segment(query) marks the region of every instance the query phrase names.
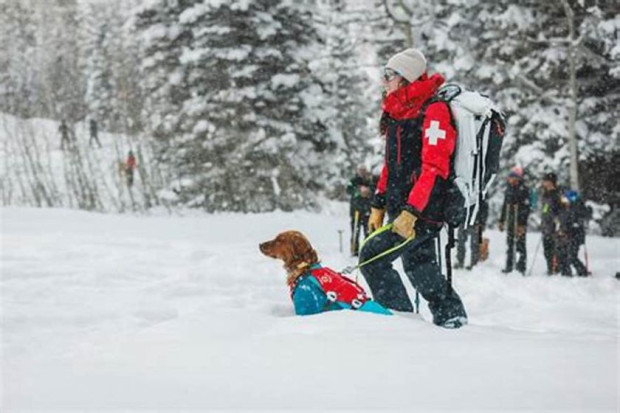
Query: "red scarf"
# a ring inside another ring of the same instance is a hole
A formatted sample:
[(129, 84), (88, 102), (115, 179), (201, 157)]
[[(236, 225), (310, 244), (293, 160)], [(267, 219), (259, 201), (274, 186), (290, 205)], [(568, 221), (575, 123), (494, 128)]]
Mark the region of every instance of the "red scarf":
[(388, 113), (393, 118), (397, 120), (415, 118), (426, 101), (431, 98), (444, 82), (444, 78), (439, 74), (434, 74), (429, 77), (424, 73), (419, 79), (387, 95), (382, 104), (383, 111)]

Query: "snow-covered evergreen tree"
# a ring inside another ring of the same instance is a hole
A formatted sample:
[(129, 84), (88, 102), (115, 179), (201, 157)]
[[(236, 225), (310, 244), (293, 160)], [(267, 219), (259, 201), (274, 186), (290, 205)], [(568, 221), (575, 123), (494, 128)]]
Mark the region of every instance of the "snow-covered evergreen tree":
[(188, 45), (180, 57), (181, 68), (187, 75), (188, 98), (183, 102), (183, 134), (173, 137), (169, 145), (169, 155), (179, 176), (174, 188), (183, 203), (212, 210), (259, 211), (281, 208), (286, 210), (315, 205), (314, 191), (322, 187), (330, 161), (330, 154), (337, 146), (328, 134), (320, 116), (310, 110), (313, 100), (321, 102), (323, 91), (307, 65), (316, 51), (312, 47), (316, 39), (310, 16), (304, 6), (284, 1), (259, 0), (223, 2), (202, 1), (186, 8), (179, 18), (181, 32), (190, 33)]
[(188, 46), (188, 33), (184, 32), (179, 24), (179, 16), (182, 11), (194, 4), (195, 0), (150, 0), (144, 2), (136, 10), (133, 21), (136, 32), (136, 40), (141, 48), (141, 60), (142, 86), (145, 98), (143, 115), (146, 129), (157, 138), (163, 139), (180, 132), (181, 104), (188, 95), (185, 79), (184, 69), (180, 64), (179, 58), (184, 47)]
[(114, 36), (118, 34), (109, 13), (114, 12), (105, 5), (99, 4), (90, 4), (85, 7), (84, 14), (85, 46), (90, 52), (85, 60), (86, 90), (85, 98), (88, 110), (88, 117), (95, 120), (102, 126), (109, 128), (112, 118), (118, 117), (116, 97), (116, 91), (113, 67), (116, 61), (111, 53), (110, 44)]
[(34, 63), (37, 54), (35, 24), (35, 17), (32, 9), (17, 2), (4, 1), (0, 1), (0, 111), (17, 114), (24, 117), (28, 117), (36, 111), (35, 105), (40, 104), (40, 98), (37, 94), (37, 88), (39, 84), (37, 77), (37, 67)]
[(77, 0), (54, 0), (50, 2), (34, 2), (38, 16), (38, 22), (41, 26), (39, 45), (40, 50), (45, 50), (44, 59), (46, 70), (43, 74), (43, 83), (45, 91), (45, 99), (53, 118), (59, 119), (65, 118), (72, 122), (84, 119), (86, 114), (85, 93), (85, 85), (80, 56), (85, 52), (81, 44), (80, 29), (81, 23), (79, 17)]
[[(339, 166), (342, 176), (352, 175), (358, 165), (362, 163), (372, 164), (373, 154), (372, 139), (378, 134), (374, 120), (378, 112), (380, 98), (379, 81), (369, 77), (369, 62), (374, 65), (374, 56), (364, 56), (366, 49), (358, 27), (363, 21), (363, 16), (344, 0), (327, 0), (318, 3), (314, 18), (322, 46), (319, 55), (314, 58), (310, 65), (311, 70), (321, 82), (325, 99), (320, 106), (322, 119), (333, 139), (338, 145), (338, 157), (336, 161)], [(340, 187), (342, 195), (346, 193)]]
[[(477, 78), (493, 86), (492, 95), (497, 96), (511, 116), (505, 158), (507, 162), (517, 162), (528, 168), (532, 176), (538, 179), (545, 170), (556, 170), (564, 183), (568, 184), (569, 147), (568, 143), (569, 113), (572, 104), (569, 82), (570, 73), (568, 28), (566, 12), (560, 3), (548, 3), (528, 2), (516, 4), (512, 2), (489, 2), (485, 14), (486, 32), (491, 41), (483, 54), (477, 53), (477, 61), (492, 63), (485, 70), (487, 76)], [(595, 28), (603, 15), (608, 17), (607, 27), (615, 25), (617, 12), (608, 5), (605, 11), (598, 8), (585, 9), (580, 2), (571, 2), (575, 15), (575, 24), (580, 41), (576, 46), (577, 121), (576, 128), (580, 158), (582, 162), (593, 154), (611, 149), (618, 140), (618, 133), (609, 122), (617, 112), (613, 90), (619, 87), (618, 79), (611, 74), (619, 59), (611, 55), (612, 47), (605, 47)], [(595, 182), (582, 182), (584, 187), (590, 187)]]

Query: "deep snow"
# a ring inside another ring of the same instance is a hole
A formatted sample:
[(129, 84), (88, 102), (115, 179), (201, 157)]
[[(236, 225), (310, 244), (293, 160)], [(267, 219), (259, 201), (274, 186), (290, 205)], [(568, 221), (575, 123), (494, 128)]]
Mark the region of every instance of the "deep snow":
[[(587, 279), (543, 276), (543, 254), (539, 254), (532, 278), (502, 274), (504, 235), (490, 230), (491, 259), (473, 271), (455, 271), (454, 283), (470, 314), (470, 326), (454, 331), (434, 327), (424, 304), (420, 315), (380, 316), (366, 313), (336, 312), (307, 317), (294, 317), (280, 264), (259, 254), (257, 244), (285, 229), (299, 229), (308, 235), (326, 264), (338, 270), (354, 262), (339, 250), (337, 229), (347, 229), (346, 204), (332, 204), (321, 214), (301, 212), (252, 215), (231, 214), (172, 216), (105, 215), (73, 210), (2, 208), (1, 312), (2, 316), (2, 411), (41, 410), (108, 411), (222, 409), (388, 410), (417, 411), (543, 410), (618, 411), (618, 384), (619, 282), (612, 277), (619, 267), (620, 240), (589, 237), (588, 244), (594, 276)], [(528, 247), (531, 258), (540, 234), (529, 234)]]

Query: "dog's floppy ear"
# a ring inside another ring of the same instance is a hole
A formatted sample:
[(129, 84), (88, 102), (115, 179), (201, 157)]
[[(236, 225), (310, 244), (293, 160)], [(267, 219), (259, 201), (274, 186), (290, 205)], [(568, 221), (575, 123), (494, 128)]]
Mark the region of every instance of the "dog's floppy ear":
[(291, 243), (293, 248), (293, 252), (295, 256), (297, 261), (301, 264), (302, 262), (311, 265), (319, 261), (318, 259), (318, 255), (308, 240), (302, 233), (296, 232), (292, 238)]

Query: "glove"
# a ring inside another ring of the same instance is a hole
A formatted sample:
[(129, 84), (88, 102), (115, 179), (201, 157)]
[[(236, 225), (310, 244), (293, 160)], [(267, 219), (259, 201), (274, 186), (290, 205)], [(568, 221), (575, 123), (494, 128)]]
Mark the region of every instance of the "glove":
[(504, 231), (504, 224), (505, 223), (501, 222), (498, 225), (499, 231), (502, 232)]
[(371, 207), (371, 212), (370, 216), (368, 220), (368, 233), (372, 233), (383, 225), (384, 216), (386, 211), (383, 209)]
[(414, 227), (417, 217), (407, 210), (403, 210), (399, 215), (394, 221), (392, 231), (397, 234), (406, 239), (415, 238), (416, 233)]
[(517, 234), (520, 238), (521, 237), (524, 235), (525, 235), (525, 230), (526, 230), (525, 226), (521, 225), (520, 225), (518, 226), (517, 227)]

